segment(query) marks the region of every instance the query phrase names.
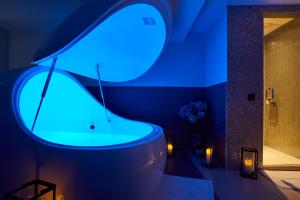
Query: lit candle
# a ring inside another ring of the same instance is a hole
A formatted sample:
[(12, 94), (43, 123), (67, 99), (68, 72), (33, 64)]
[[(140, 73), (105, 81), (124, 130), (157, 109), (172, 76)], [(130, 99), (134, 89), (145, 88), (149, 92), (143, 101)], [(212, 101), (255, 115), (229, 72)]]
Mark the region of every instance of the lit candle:
[(253, 160), (251, 159), (245, 159), (244, 162), (244, 168), (246, 173), (250, 175), (254, 173), (254, 169)]
[(64, 200), (64, 196), (60, 194), (58, 195), (57, 195), (56, 199), (59, 200)]
[(174, 150), (173, 144), (169, 143), (167, 146), (167, 151), (169, 156), (171, 156), (173, 153), (173, 148)]
[(211, 148), (206, 148), (206, 163), (207, 165), (211, 165), (212, 159), (213, 149)]

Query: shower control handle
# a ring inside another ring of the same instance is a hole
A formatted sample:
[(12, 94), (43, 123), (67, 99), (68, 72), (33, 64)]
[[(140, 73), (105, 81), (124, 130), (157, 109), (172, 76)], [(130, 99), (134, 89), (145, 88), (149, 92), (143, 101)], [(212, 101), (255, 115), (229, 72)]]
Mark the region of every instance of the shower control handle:
[(275, 95), (274, 88), (267, 88), (266, 93), (266, 103), (267, 105), (271, 104), (275, 104)]

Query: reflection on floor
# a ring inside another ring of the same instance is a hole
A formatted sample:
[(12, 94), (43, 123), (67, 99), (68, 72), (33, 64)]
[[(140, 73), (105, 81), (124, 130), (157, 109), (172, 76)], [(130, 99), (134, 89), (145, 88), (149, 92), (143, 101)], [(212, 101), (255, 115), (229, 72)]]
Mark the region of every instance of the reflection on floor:
[(207, 179), (212, 180), (213, 184), (214, 192), (216, 193), (220, 200), (288, 200), (300, 200), (300, 191), (293, 189), (285, 189), (272, 182), (270, 179), (260, 174), (259, 175), (257, 180), (255, 179), (241, 178), (238, 170), (225, 170), (222, 168), (209, 169), (202, 167), (200, 160), (191, 155), (191, 158), (206, 180)]
[(277, 171), (263, 170), (262, 173), (276, 184), (280, 187), (284, 189), (292, 189), (297, 191), (300, 192), (300, 171)]
[(168, 157), (164, 176), (157, 191), (152, 198), (152, 200), (205, 200), (213, 200), (214, 196), (212, 184), (212, 180), (204, 180), (200, 172), (193, 163), (189, 156), (189, 153), (186, 151), (177, 151), (175, 157), (169, 158)]
[(167, 159), (166, 167), (165, 172), (166, 174), (178, 176), (194, 178), (198, 178), (203, 179), (203, 176), (195, 166), (191, 160), (187, 151), (177, 151), (175, 156)]
[(181, 177), (177, 176), (169, 175), (164, 175), (163, 179), (160, 185), (158, 190), (152, 198), (152, 200), (174, 200), (172, 199), (179, 200), (214, 200), (213, 195), (212, 182), (208, 180)]
[(298, 159), (282, 152), (274, 149), (268, 146), (264, 145), (263, 150), (263, 164), (264, 166), (277, 165), (300, 165), (300, 159)]

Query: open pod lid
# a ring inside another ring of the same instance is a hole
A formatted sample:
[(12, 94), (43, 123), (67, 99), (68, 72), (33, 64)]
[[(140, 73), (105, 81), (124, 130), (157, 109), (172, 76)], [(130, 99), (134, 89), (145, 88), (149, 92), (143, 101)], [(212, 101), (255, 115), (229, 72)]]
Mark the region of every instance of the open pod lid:
[(57, 60), (55, 68), (59, 68), (71, 72), (94, 79), (98, 79), (97, 72), (97, 66), (99, 66), (101, 76), (101, 80), (112, 82), (120, 82), (134, 79), (145, 73), (154, 63), (160, 55), (165, 45), (170, 33), (172, 18), (172, 12), (168, 0), (97, 0), (83, 6), (73, 13), (62, 22), (35, 55), (33, 59), (33, 63), (44, 66), (51, 66), (52, 61), (56, 56)]

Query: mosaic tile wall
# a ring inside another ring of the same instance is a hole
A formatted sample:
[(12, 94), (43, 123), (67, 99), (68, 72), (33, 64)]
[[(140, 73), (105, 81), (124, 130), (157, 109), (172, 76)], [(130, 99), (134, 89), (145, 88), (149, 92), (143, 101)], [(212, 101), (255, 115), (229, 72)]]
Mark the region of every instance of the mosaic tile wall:
[(228, 6), (228, 66), (227, 99), (226, 144), (226, 160), (225, 165), (227, 169), (239, 169), (240, 159), (239, 151), (241, 146), (253, 147), (258, 149), (260, 165), (262, 161), (263, 129), (263, 105), (264, 101), (263, 80), (263, 18), (264, 14), (273, 13), (300, 12), (300, 6)]

